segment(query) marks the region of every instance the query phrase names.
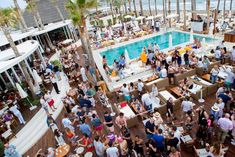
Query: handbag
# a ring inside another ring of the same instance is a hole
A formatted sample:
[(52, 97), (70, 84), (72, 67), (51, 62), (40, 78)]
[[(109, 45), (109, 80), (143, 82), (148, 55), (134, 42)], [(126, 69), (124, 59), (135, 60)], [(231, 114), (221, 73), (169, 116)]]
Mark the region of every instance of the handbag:
[(48, 102), (49, 106), (53, 106), (54, 104), (54, 100), (52, 99)]

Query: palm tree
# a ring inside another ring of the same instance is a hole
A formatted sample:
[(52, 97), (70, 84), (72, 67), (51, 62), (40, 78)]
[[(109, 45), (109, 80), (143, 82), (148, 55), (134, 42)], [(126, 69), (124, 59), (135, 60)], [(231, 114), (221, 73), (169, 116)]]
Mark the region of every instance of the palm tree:
[[(12, 49), (16, 57), (20, 57), (20, 54), (10, 34), (9, 29), (11, 26), (15, 26), (17, 22), (14, 14), (15, 14), (14, 10), (11, 8), (6, 8), (4, 9), (0, 9), (0, 27), (4, 34)], [(33, 82), (27, 70), (25, 63), (22, 61), (20, 64), (22, 68), (23, 72), (25, 76), (25, 79), (28, 85), (29, 85), (30, 90), (34, 95), (34, 87)]]
[(226, 0), (224, 0), (223, 13), (223, 19), (225, 19), (225, 15), (226, 9), (225, 11), (226, 7)]
[(231, 15), (229, 20), (231, 23), (232, 11), (233, 0), (230, 0), (230, 13)]
[(210, 18), (210, 0), (208, 0), (206, 1), (207, 5), (207, 31), (209, 32)]
[(128, 2), (129, 12), (132, 12), (131, 1), (133, 0), (128, 0)]
[(157, 14), (157, 0), (154, 0), (155, 10), (156, 16)]
[(133, 0), (134, 11), (136, 18), (137, 16), (137, 11), (136, 4), (136, 0)]
[(186, 0), (183, 0), (183, 9), (184, 19), (184, 23), (183, 28), (185, 32), (186, 30)]
[(114, 0), (113, 3), (116, 8), (117, 8), (120, 15), (119, 19), (121, 22), (122, 24), (123, 22), (123, 17), (121, 9), (122, 3), (123, 1), (118, 0)]
[(44, 25), (43, 25), (39, 12), (38, 14), (37, 6), (35, 0), (25, 0), (27, 3), (28, 4), (26, 8), (28, 11), (32, 13), (36, 24), (39, 30), (43, 30), (44, 29)]
[(220, 0), (218, 0), (217, 5), (217, 12), (219, 10), (220, 2)]
[(89, 64), (94, 67), (95, 67), (94, 60), (90, 44), (88, 36), (88, 33), (86, 25), (86, 19), (88, 16), (87, 12), (88, 12), (89, 9), (94, 8), (96, 7), (97, 3), (97, 1), (95, 0), (81, 0), (83, 1), (76, 0), (74, 3), (73, 0), (69, 0), (66, 6), (67, 9), (70, 15), (70, 17), (73, 22), (75, 26), (77, 26), (80, 36), (84, 52), (85, 53), (88, 55)]
[[(168, 0), (168, 15), (172, 14), (171, 13), (171, 0)], [(171, 18), (167, 19), (169, 20), (169, 27), (171, 27)]]
[(51, 0), (49, 1), (53, 4), (57, 11), (60, 17), (63, 22), (64, 24), (65, 22), (65, 20), (62, 13), (61, 12), (61, 11), (58, 5), (58, 0)]
[(148, 0), (149, 7), (149, 11), (150, 15), (152, 15), (151, 6), (151, 0)]
[(110, 5), (110, 9), (112, 17), (113, 18), (114, 18), (113, 5), (113, 0), (106, 0), (106, 2)]
[(142, 17), (144, 15), (143, 12), (143, 7), (142, 0), (139, 0), (140, 12)]
[(195, 14), (196, 8), (196, 1), (195, 0), (191, 0), (191, 7), (192, 15), (192, 19), (195, 19), (195, 15), (197, 14)]
[(181, 20), (180, 19), (180, 4), (179, 0), (176, 0), (176, 6), (178, 17), (177, 21)]
[(26, 32), (27, 30), (27, 26), (25, 20), (24, 20), (22, 11), (17, 2), (17, 0), (13, 0), (15, 7), (19, 17), (19, 22), (22, 27), (22, 32)]
[(163, 15), (164, 25), (166, 23), (166, 19), (165, 8), (165, 0), (162, 0), (163, 6), (162, 4), (163, 8)]
[(126, 15), (128, 11), (127, 6), (127, 0), (121, 0), (121, 2), (124, 6), (125, 12)]

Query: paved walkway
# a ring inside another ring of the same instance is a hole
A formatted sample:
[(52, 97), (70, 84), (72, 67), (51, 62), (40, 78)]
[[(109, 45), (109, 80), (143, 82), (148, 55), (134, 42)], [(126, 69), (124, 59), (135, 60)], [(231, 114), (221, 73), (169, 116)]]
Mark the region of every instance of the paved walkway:
[[(46, 132), (49, 129), (46, 122), (46, 116), (47, 118), (45, 111), (41, 108), (29, 122), (16, 134), (16, 138), (14, 138), (9, 142), (14, 145), (15, 145), (20, 154), (22, 154), (22, 155), (29, 150), (32, 146), (36, 144), (37, 142)], [(64, 106), (60, 98), (65, 96), (70, 87), (67, 78), (64, 73), (61, 73), (61, 81), (58, 82), (58, 86), (60, 90), (60, 94), (56, 94), (55, 90), (53, 88), (51, 95), (55, 102), (55, 107), (56, 105), (57, 109), (52, 115), (55, 120), (58, 117)], [(60, 59), (59, 58), (59, 54), (54, 54), (51, 58), (50, 60)], [(40, 105), (37, 107), (41, 107)]]

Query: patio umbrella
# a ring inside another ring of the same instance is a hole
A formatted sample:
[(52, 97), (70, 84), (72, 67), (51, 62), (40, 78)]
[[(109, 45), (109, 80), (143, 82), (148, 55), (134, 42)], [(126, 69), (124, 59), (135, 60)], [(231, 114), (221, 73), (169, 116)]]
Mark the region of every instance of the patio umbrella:
[(125, 56), (126, 64), (129, 64), (130, 62), (129, 54), (128, 53), (127, 49), (125, 49), (124, 56)]
[(193, 43), (194, 42), (193, 33), (193, 29), (191, 27), (190, 36), (190, 42)]
[(16, 83), (16, 87), (18, 91), (21, 98), (23, 99), (27, 98), (26, 99), (29, 103), (31, 105), (30, 110), (32, 110), (36, 108), (36, 106), (33, 106), (31, 102), (29, 101), (28, 96), (28, 95), (22, 88), (19, 84), (20, 83)]
[(169, 47), (170, 49), (173, 45), (172, 44), (172, 35), (170, 33), (169, 38)]
[(34, 80), (38, 82), (38, 84), (42, 84), (42, 81), (41, 77), (40, 77), (35, 69), (33, 69), (33, 73), (34, 77), (36, 80)]

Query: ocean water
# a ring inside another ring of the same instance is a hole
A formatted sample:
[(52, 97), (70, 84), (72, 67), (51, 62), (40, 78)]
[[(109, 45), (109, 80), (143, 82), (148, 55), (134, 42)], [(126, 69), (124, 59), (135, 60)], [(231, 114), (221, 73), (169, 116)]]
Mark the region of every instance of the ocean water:
[[(206, 0), (196, 0), (196, 9), (199, 10), (206, 10)], [(142, 0), (144, 10), (148, 10), (149, 8), (148, 0)], [(211, 8), (213, 8), (217, 7), (218, 0), (211, 0), (210, 4), (211, 6)], [(191, 0), (186, 0), (186, 8), (187, 10), (191, 10)], [(162, 10), (162, 0), (157, 0), (157, 6), (158, 10)], [(171, 9), (174, 10), (176, 9), (176, 0), (171, 0)], [(230, 8), (230, 0), (226, 0), (226, 10), (229, 10)], [(155, 0), (150, 0), (151, 6), (151, 7), (154, 11), (155, 5), (154, 7)], [(221, 0), (220, 3), (220, 10), (223, 10), (224, 0)], [(180, 0), (180, 9), (183, 10), (183, 0)], [(106, 5), (105, 0), (101, 0), (102, 4), (102, 6), (107, 6), (107, 3)], [(138, 10), (139, 8), (139, 0), (136, 0), (136, 6)], [(235, 10), (235, 1), (233, 0), (232, 9), (233, 10)], [(133, 6), (132, 4), (132, 8), (133, 10)], [(168, 3), (167, 4), (168, 6)]]
[[(150, 43), (157, 43), (162, 51), (162, 49), (170, 48), (169, 47), (169, 36), (171, 33), (172, 37), (172, 45), (175, 46), (184, 43), (189, 42), (190, 38), (190, 34), (181, 32), (171, 31), (173, 32), (168, 32), (161, 35), (157, 35), (153, 37), (143, 40), (142, 40), (129, 44), (119, 47), (112, 49), (110, 49), (101, 53), (102, 56), (105, 55), (107, 60), (108, 65), (112, 65), (115, 58), (116, 59), (118, 60), (121, 54), (125, 52), (127, 49), (130, 59), (134, 59), (139, 57), (143, 47), (146, 47), (147, 48)], [(199, 35), (194, 35), (194, 38), (198, 38), (201, 42), (204, 37), (203, 37)], [(206, 37), (206, 39), (205, 37), (206, 42), (211, 42), (215, 39)]]

